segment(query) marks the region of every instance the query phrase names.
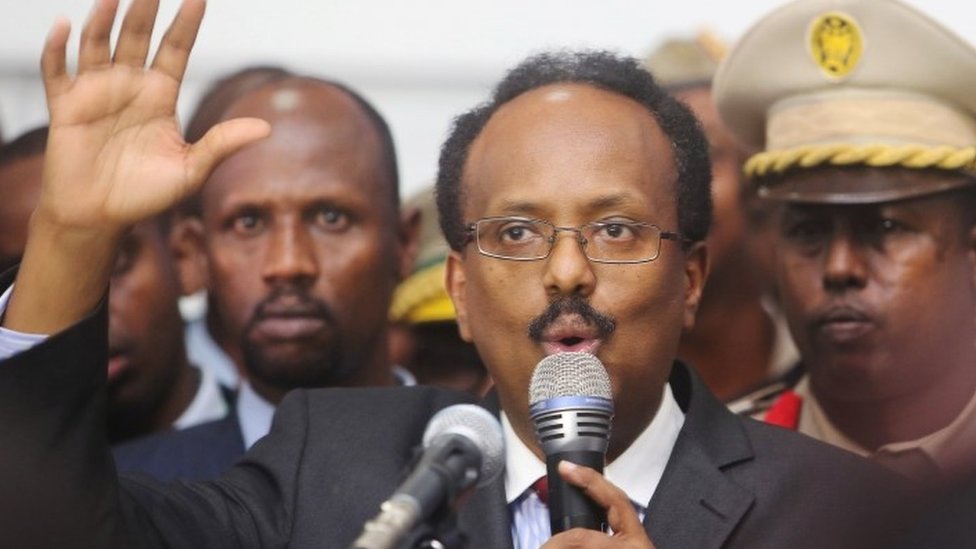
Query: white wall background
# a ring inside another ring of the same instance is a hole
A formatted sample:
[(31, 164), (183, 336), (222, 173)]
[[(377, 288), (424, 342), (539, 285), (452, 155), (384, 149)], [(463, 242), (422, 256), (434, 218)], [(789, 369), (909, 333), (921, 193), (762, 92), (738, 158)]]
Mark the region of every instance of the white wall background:
[[(688, 35), (706, 26), (730, 41), (783, 0), (365, 0), (211, 0), (178, 107), (184, 118), (212, 79), (248, 64), (269, 63), (344, 81), (366, 95), (390, 121), (398, 148), (404, 195), (433, 178), (438, 150), (452, 117), (484, 99), (493, 81), (529, 53), (556, 47), (598, 47), (643, 57), (662, 39), (677, 34)], [(78, 30), (91, 4), (90, 0), (0, 0), (0, 124), (7, 139), (47, 120), (37, 66), (43, 38), (57, 15), (66, 15)], [(970, 2), (958, 0), (908, 0), (971, 41), (976, 41), (976, 7)], [(161, 0), (161, 21), (169, 22), (179, 0)]]

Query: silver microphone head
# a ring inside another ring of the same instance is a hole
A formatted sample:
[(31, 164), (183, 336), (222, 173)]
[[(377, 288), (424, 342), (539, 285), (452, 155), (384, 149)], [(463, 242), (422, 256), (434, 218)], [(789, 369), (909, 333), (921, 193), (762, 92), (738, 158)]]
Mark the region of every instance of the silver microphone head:
[(442, 409), (431, 418), (423, 435), (423, 447), (428, 448), (437, 437), (447, 435), (459, 435), (467, 439), (477, 447), (481, 455), (481, 464), (479, 471), (478, 486), (484, 486), (491, 482), (501, 471), (504, 465), (504, 446), (502, 430), (499, 422), (490, 412), (479, 406), (472, 404), (457, 404)]
[(606, 369), (597, 357), (589, 353), (568, 352), (550, 355), (538, 363), (531, 378), (529, 393), (530, 415), (534, 423), (537, 437), (546, 455), (569, 451), (596, 451), (605, 453), (608, 445), (613, 408), (611, 385)]
[(564, 396), (592, 396), (612, 400), (610, 379), (602, 362), (594, 354), (581, 352), (566, 352), (549, 355), (538, 363), (531, 378), (529, 390), (529, 402), (530, 406), (542, 401)]

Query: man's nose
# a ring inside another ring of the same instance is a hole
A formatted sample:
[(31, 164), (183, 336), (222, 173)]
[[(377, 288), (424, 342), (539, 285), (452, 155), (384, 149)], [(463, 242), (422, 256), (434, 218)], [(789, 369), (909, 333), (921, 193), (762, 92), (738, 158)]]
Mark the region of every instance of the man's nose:
[(848, 231), (837, 231), (826, 244), (824, 259), (823, 284), (825, 289), (835, 291), (841, 291), (849, 289), (859, 289), (866, 286), (869, 270), (865, 255), (868, 251), (863, 243), (859, 243)]
[(554, 236), (553, 248), (549, 256), (546, 260), (544, 283), (549, 294), (556, 295), (581, 295), (586, 296), (592, 293), (596, 282), (593, 264), (584, 253), (582, 237), (578, 232), (570, 231), (558, 231)]
[(292, 282), (314, 280), (319, 274), (317, 255), (313, 239), (304, 225), (297, 221), (291, 222), (287, 221), (276, 224), (272, 232), (262, 267), (262, 276), (270, 285), (286, 281)]

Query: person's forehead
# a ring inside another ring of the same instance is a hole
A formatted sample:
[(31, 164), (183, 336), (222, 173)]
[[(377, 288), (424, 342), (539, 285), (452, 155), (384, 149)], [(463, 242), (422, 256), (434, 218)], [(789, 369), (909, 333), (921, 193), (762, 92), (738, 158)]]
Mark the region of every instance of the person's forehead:
[[(499, 108), (473, 143), (466, 163), (464, 177), (465, 194), (494, 202), (519, 202), (519, 196), (533, 195), (539, 187), (559, 183), (566, 194), (582, 200), (599, 202), (609, 196), (644, 194), (651, 187), (665, 185), (670, 193), (676, 175), (672, 151), (654, 116), (644, 106), (625, 96), (585, 84), (563, 83), (542, 87), (525, 93)], [(554, 200), (565, 197), (549, 196)]]
[[(233, 196), (265, 194), (271, 200), (285, 201), (306, 197), (313, 198), (345, 193), (353, 195), (366, 193), (374, 197), (386, 197), (392, 193), (382, 151), (382, 145), (374, 128), (360, 111), (344, 113), (320, 110), (317, 106), (308, 111), (293, 102), (300, 100), (287, 95), (281, 100), (295, 107), (278, 110), (267, 117), (273, 126), (271, 136), (251, 146), (223, 162), (213, 173), (203, 193), (205, 206), (221, 205)], [(270, 95), (254, 110), (242, 109), (231, 114), (256, 116), (267, 113), (267, 101), (273, 101)]]
[(488, 135), (491, 128), (500, 126), (513, 133), (514, 121), (523, 122), (528, 127), (546, 126), (545, 122), (556, 123), (574, 119), (589, 124), (608, 124), (626, 121), (638, 124), (649, 124), (656, 127), (657, 123), (650, 111), (643, 105), (631, 98), (614, 91), (583, 82), (558, 82), (532, 89), (523, 93), (500, 106), (487, 122), (484, 129), (476, 140)]

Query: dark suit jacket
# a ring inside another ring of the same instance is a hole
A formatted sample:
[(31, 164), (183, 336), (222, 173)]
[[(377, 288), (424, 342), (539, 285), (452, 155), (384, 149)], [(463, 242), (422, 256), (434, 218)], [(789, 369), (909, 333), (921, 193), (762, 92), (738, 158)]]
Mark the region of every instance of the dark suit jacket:
[(157, 433), (115, 446), (112, 450), (117, 469), (121, 473), (144, 473), (160, 480), (206, 480), (215, 479), (228, 470), (246, 451), (236, 410), (232, 407), (224, 418), (208, 422), (185, 429)]
[[(212, 482), (169, 485), (144, 477), (117, 477), (104, 438), (105, 312), (103, 307), (91, 317), (33, 349), (0, 364), (0, 537), (9, 547), (177, 547), (181, 548), (280, 547), (347, 547), (400, 481), (430, 416), (447, 405), (466, 400), (467, 396), (428, 388), (294, 390), (279, 407), (271, 432), (222, 478)], [(658, 489), (649, 503), (646, 527), (657, 548), (867, 547), (859, 535), (871, 531), (891, 493), (879, 492), (892, 477), (853, 456), (790, 432), (734, 416), (713, 398), (690, 370), (678, 363), (670, 381), (686, 420)], [(512, 547), (502, 479), (474, 493), (458, 512), (458, 526), (469, 536), (471, 548)]]

